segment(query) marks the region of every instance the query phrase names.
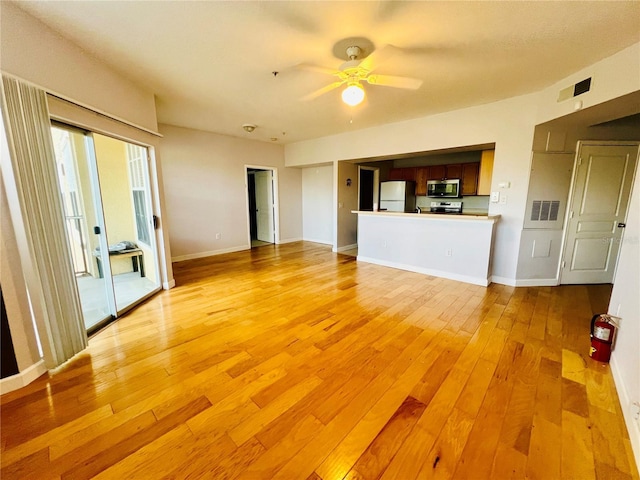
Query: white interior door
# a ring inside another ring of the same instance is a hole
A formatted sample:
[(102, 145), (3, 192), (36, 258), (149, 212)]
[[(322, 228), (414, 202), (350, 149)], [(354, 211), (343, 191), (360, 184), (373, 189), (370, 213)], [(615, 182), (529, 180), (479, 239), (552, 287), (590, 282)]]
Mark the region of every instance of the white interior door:
[(272, 176), (272, 172), (268, 170), (266, 171), (259, 171), (255, 172), (255, 184), (257, 235), (258, 240), (274, 243), (274, 230), (273, 199)]
[(570, 203), (569, 218), (567, 225), (567, 236), (563, 259), (560, 284), (573, 284), (612, 283), (614, 275), (630, 197), (632, 183), (638, 156), (638, 145), (619, 146), (582, 144), (578, 152), (578, 159)]

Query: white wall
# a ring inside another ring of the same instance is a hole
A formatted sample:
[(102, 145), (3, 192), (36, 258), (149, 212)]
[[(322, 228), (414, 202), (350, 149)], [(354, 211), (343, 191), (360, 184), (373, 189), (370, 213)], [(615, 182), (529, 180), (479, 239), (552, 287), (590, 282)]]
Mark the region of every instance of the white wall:
[(515, 283), (517, 262), (527, 191), (530, 159), (536, 109), (536, 95), (527, 95), (494, 103), (436, 115), (293, 144), (285, 146), (286, 165), (310, 165), (331, 161), (435, 150), (462, 146), (496, 143), (496, 148), (493, 180), (494, 190), (501, 181), (511, 181), (511, 187), (506, 193), (508, 197), (507, 204), (490, 204), (489, 213), (503, 216), (497, 226), (493, 272), (495, 282)]
[[(302, 171), (298, 168), (284, 168), (283, 146), (167, 125), (160, 125), (160, 130), (164, 137), (161, 143), (165, 194), (167, 205), (167, 212), (171, 226), (170, 239), (174, 261), (251, 248), (248, 242), (248, 215), (245, 165), (277, 167), (280, 215), (280, 243), (302, 239)], [(215, 239), (218, 232), (221, 239)]]
[[(580, 101), (582, 110), (587, 108), (630, 93), (638, 90), (640, 82), (640, 42), (577, 72), (542, 91), (539, 96), (538, 109), (536, 123), (541, 123), (570, 114), (575, 110), (576, 101)], [(561, 102), (557, 102), (558, 95), (561, 90), (592, 76), (590, 91), (574, 99), (569, 99)]]
[(333, 165), (328, 165), (305, 168), (302, 171), (302, 218), (303, 240), (327, 244), (333, 244)]
[(634, 418), (632, 402), (640, 403), (640, 256), (640, 174), (636, 173), (627, 219), (627, 224), (622, 242), (617, 271), (614, 280), (614, 286), (608, 311), (610, 314), (622, 317), (614, 351), (612, 355), (611, 365), (637, 462), (640, 458), (640, 421)]
[(153, 93), (133, 83), (92, 57), (84, 51), (11, 3), (3, 1), (0, 5), (0, 54), (2, 71), (27, 80), (50, 91), (151, 130), (157, 130), (155, 99)]

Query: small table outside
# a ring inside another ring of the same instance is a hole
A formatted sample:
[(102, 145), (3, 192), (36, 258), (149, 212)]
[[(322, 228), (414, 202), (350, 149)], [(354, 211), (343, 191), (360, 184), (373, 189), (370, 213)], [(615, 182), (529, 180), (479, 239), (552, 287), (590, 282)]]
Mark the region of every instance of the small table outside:
[[(134, 272), (140, 272), (140, 277), (145, 277), (144, 265), (143, 258), (143, 251), (138, 248), (130, 249), (118, 251), (110, 251), (109, 256), (127, 257), (131, 257), (132, 263), (132, 267)], [(98, 249), (98, 251), (93, 251), (93, 255), (96, 257), (98, 269), (99, 277), (103, 278), (101, 253)]]

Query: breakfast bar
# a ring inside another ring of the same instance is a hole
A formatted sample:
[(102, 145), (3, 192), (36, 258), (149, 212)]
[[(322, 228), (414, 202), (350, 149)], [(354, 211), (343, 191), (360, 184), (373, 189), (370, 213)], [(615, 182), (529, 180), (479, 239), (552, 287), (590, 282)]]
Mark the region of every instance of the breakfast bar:
[(358, 217), (358, 261), (366, 262), (484, 286), (491, 284), (492, 251), (495, 227), (500, 215), (455, 215), (428, 213), (412, 213), (373, 211), (353, 211)]

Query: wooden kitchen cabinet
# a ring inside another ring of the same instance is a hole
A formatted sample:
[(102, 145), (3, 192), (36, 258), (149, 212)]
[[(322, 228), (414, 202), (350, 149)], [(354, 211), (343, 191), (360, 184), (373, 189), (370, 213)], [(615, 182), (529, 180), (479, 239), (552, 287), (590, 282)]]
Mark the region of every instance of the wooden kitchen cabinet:
[(395, 168), (390, 170), (389, 175), (389, 180), (403, 180), (403, 169), (399, 168)]
[(429, 174), (429, 167), (417, 167), (416, 170), (416, 189), (415, 194), (421, 196), (427, 196), (427, 182)]
[(478, 176), (480, 164), (478, 163), (469, 163), (465, 164), (461, 164), (461, 196), (473, 195), (477, 195), (478, 180)]
[(445, 179), (461, 179), (462, 175), (462, 164), (455, 164), (451, 165), (447, 165), (446, 168), (446, 172)]
[(427, 180), (441, 180), (445, 178), (446, 174), (446, 165), (433, 165), (428, 167), (428, 175)]
[(395, 168), (390, 170), (389, 176), (389, 180), (397, 180), (416, 181), (416, 172), (417, 168), (413, 167), (409, 167), (407, 168)]
[(491, 195), (491, 185), (495, 150), (486, 150), (482, 152), (478, 182), (477, 195)]

